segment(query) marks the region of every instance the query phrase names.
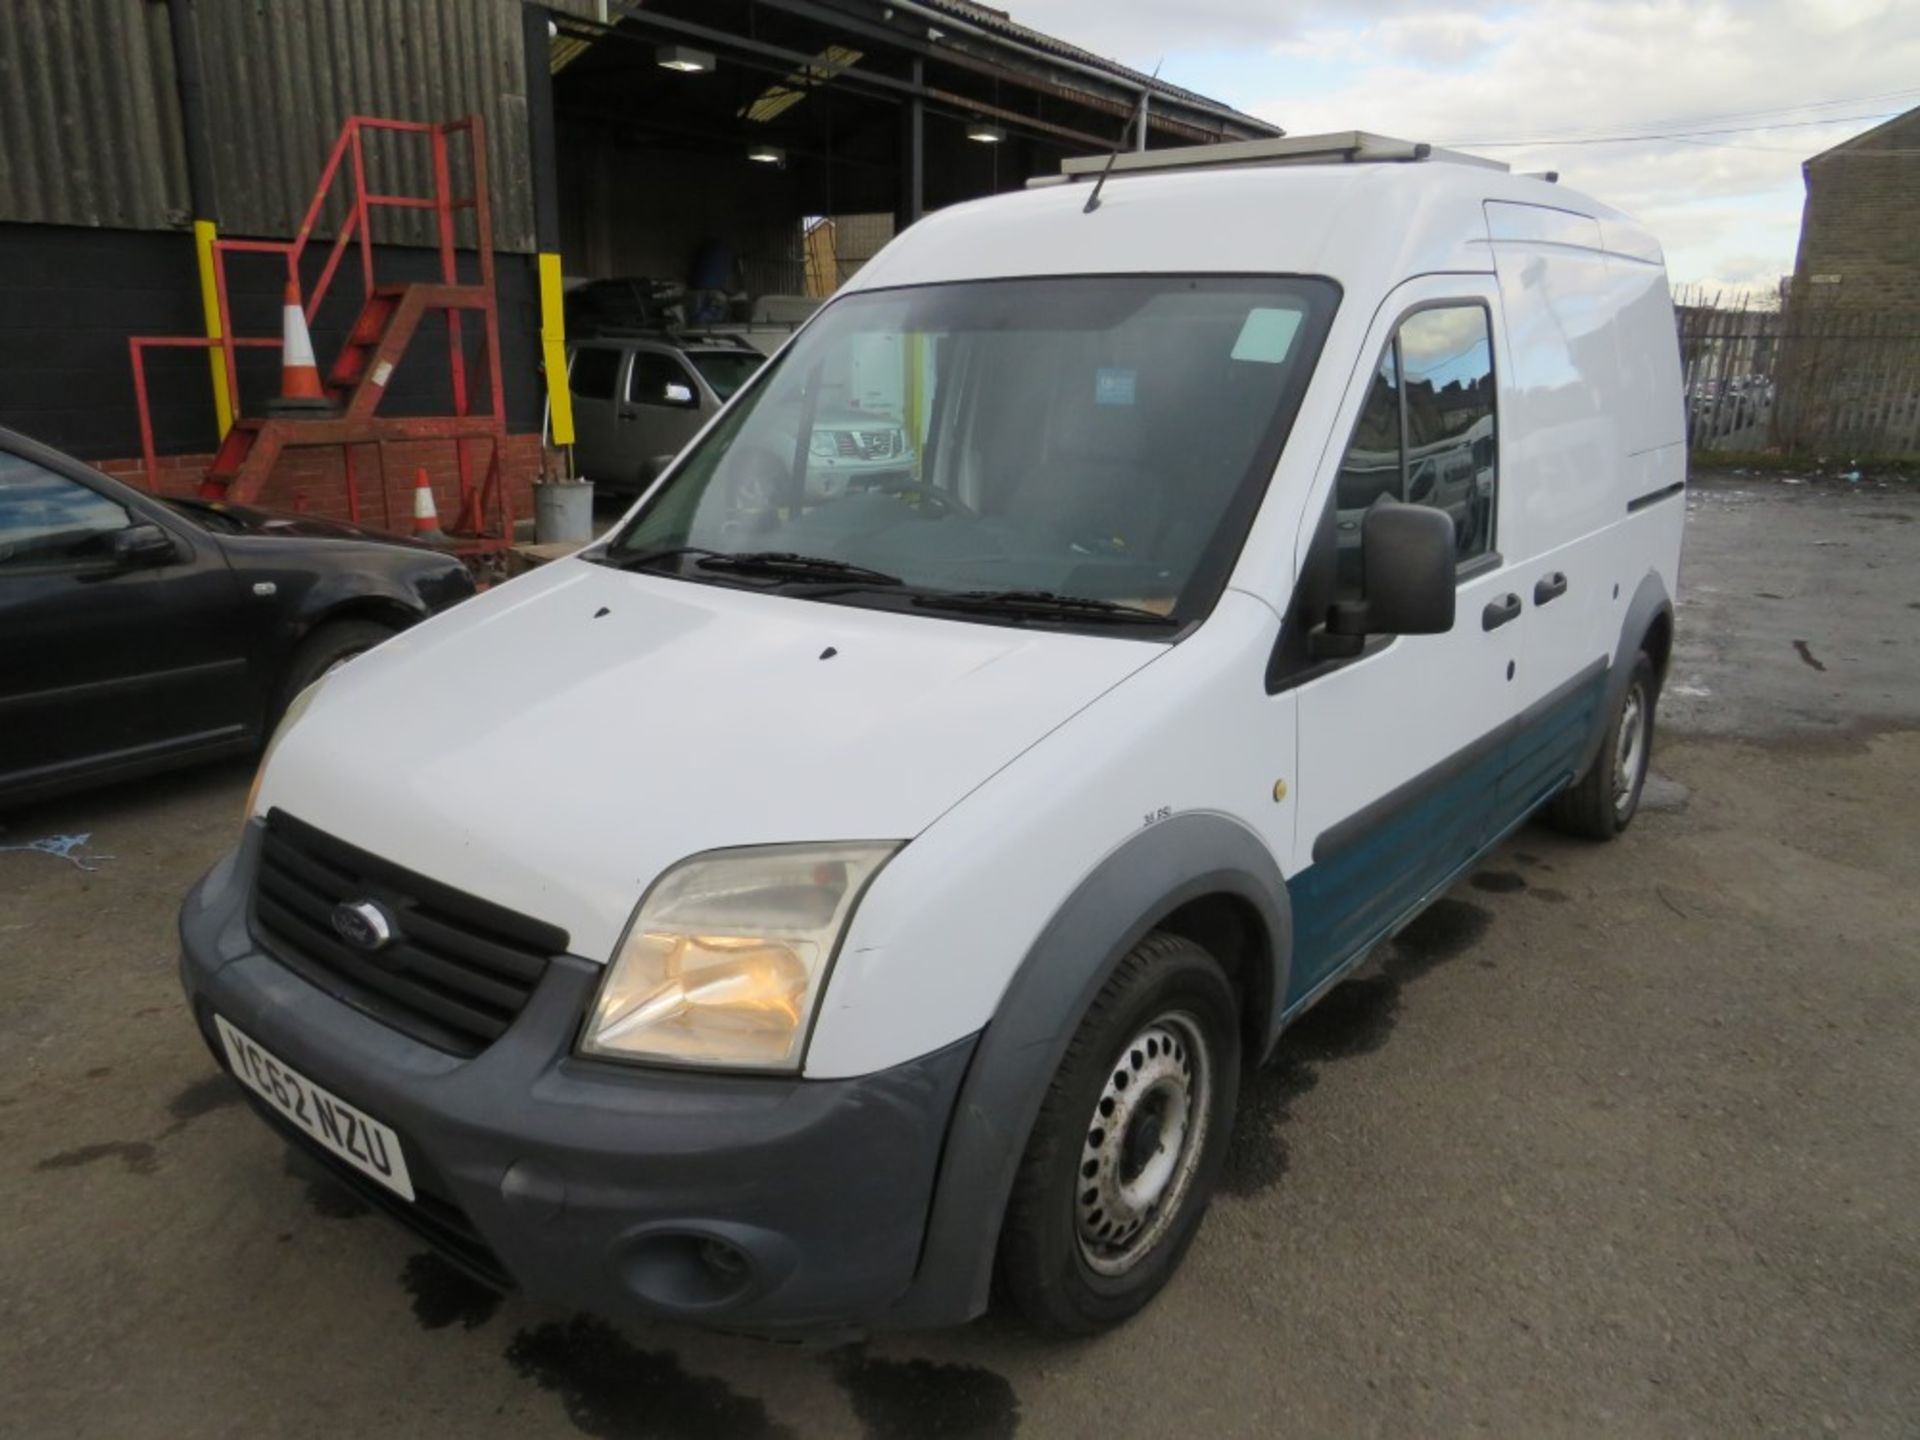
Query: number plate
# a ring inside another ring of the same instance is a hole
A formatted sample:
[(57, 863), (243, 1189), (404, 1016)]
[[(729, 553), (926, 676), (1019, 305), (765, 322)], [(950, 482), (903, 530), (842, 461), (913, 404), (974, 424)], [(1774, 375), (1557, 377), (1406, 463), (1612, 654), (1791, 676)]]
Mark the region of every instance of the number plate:
[(416, 1199), (396, 1133), (287, 1066), (218, 1015), (213, 1016), (235, 1075), (291, 1122), (332, 1153), (407, 1200)]

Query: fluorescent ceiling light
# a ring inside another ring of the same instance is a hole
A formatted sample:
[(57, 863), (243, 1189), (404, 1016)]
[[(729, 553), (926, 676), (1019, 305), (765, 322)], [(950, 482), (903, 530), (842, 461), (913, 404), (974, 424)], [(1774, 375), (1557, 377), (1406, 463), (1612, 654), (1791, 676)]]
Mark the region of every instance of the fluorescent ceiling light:
[(778, 147), (767, 145), (753, 145), (747, 151), (747, 158), (754, 162), (772, 165), (784, 165), (786, 158), (785, 151)]
[(999, 126), (982, 122), (975, 122), (968, 126), (965, 133), (968, 140), (986, 144), (999, 144), (1007, 138), (1005, 129)]
[(782, 80), (772, 85), (740, 112), (740, 117), (758, 123), (770, 122), (803, 99), (814, 86), (827, 84), (862, 58), (863, 52), (839, 45), (833, 45), (820, 52), (810, 64), (785, 76)]
[(715, 56), (711, 53), (676, 44), (656, 46), (656, 63), (662, 68), (684, 73), (702, 73), (714, 71), (716, 64)]

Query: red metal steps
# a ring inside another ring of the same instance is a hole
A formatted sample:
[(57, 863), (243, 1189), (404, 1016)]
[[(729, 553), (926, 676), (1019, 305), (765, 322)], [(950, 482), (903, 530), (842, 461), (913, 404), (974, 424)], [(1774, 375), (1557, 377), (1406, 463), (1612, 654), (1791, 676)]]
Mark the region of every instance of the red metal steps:
[(367, 298), (326, 377), (327, 392), (337, 399), (356, 386), (367, 370), (369, 355), (379, 343), (407, 287), (402, 285), (377, 286)]

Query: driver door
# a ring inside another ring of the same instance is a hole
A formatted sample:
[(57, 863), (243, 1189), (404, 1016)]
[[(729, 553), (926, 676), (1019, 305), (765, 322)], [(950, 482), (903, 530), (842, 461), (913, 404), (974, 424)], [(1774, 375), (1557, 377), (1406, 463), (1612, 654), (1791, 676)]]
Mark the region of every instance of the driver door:
[(1409, 282), (1388, 299), (1367, 343), (1354, 387), (1360, 398), (1331, 454), (1308, 513), (1324, 518), (1303, 528), (1300, 569), (1336, 573), (1336, 597), (1356, 598), (1361, 522), (1368, 507), (1385, 499), (1441, 509), (1455, 521), (1457, 581), (1455, 621), (1449, 633), (1375, 638), (1361, 655), (1306, 670), (1298, 685), (1298, 853), (1304, 863), (1289, 883), (1297, 928), (1289, 1004), (1304, 1000), (1456, 875), (1494, 835), (1522, 647), (1517, 581), (1499, 547), (1510, 502), (1498, 481), (1498, 437), (1493, 360), (1495, 300), (1491, 284), (1475, 277), (1449, 276)]
[[(75, 464), (70, 471), (16, 451), (0, 450), (0, 657), (0, 792), (47, 787), (96, 768), (141, 768), (182, 753), (241, 746), (258, 731), (261, 709), (250, 678), (238, 585), (215, 544), (163, 510)], [(112, 537), (136, 524), (157, 524), (174, 540), (173, 552), (133, 565), (114, 559)]]

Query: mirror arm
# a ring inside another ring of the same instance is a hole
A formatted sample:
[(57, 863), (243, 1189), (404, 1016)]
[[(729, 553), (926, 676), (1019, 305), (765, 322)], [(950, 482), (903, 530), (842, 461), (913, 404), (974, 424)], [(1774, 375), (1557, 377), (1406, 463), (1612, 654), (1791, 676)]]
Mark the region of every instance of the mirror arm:
[(1324, 630), (1331, 636), (1362, 639), (1370, 633), (1369, 607), (1365, 599), (1336, 601), (1330, 604)]

